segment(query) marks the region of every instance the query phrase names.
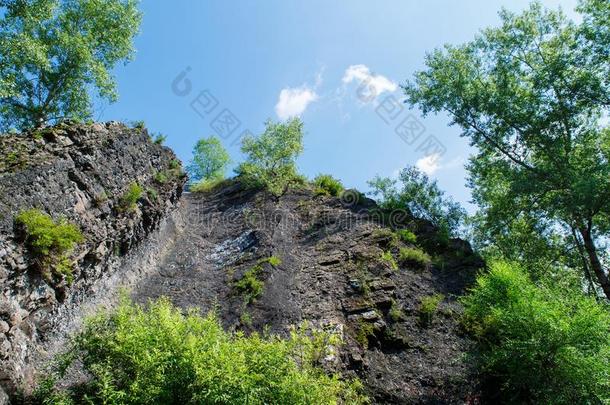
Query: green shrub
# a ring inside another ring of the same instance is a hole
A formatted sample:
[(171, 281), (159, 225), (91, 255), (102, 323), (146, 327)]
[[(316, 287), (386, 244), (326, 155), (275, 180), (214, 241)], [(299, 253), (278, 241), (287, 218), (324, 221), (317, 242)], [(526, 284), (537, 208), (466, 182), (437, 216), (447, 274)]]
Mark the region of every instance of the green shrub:
[(403, 312), (397, 302), (393, 299), (392, 298), (391, 306), (389, 311), (388, 314), (393, 321), (396, 322), (403, 318)]
[(234, 285), (237, 291), (244, 295), (244, 300), (246, 304), (251, 303), (262, 295), (264, 288), (264, 283), (258, 278), (264, 269), (263, 265), (267, 263), (274, 267), (281, 265), (281, 259), (276, 256), (271, 256), (269, 257), (258, 260), (255, 266), (246, 271), (240, 280), (236, 281)]
[(246, 310), (244, 308), (244, 310), (240, 315), (240, 323), (244, 326), (252, 327), (252, 317), (250, 313)]
[(391, 252), (389, 251), (384, 251), (381, 256), (381, 260), (389, 264), (392, 270), (398, 270), (398, 265)]
[(432, 322), (433, 318), (437, 311), (439, 305), (443, 300), (445, 298), (443, 294), (438, 293), (433, 295), (424, 297), (421, 299), (419, 309), (419, 315), (420, 323), (424, 326), (429, 326)]
[(416, 235), (411, 231), (408, 229), (401, 229), (396, 231), (396, 233), (403, 242), (412, 244), (416, 243), (417, 239)]
[(225, 179), (221, 178), (215, 178), (217, 179), (202, 180), (190, 186), (189, 191), (195, 193), (204, 193), (212, 191), (219, 187), (225, 183)]
[(16, 216), (15, 221), (19, 224), (24, 227), (26, 243), (30, 251), (39, 261), (43, 267), (43, 271), (65, 276), (69, 284), (72, 278), (72, 265), (67, 256), (70, 252), (77, 244), (82, 242), (84, 238), (79, 228), (74, 224), (69, 223), (63, 219), (56, 222), (48, 214), (36, 209), (31, 209), (22, 212)]
[(315, 192), (319, 195), (328, 195), (332, 196), (337, 197), (341, 194), (344, 188), (340, 180), (336, 179), (330, 175), (320, 174), (313, 181), (314, 186), (316, 187)]
[(166, 141), (167, 137), (167, 136), (160, 133), (158, 134), (156, 134), (153, 140), (154, 143), (158, 145), (161, 145)]
[(360, 292), (363, 296), (367, 297), (371, 294), (370, 279), (370, 274), (369, 274), (365, 264), (362, 262), (358, 262), (356, 266), (356, 271), (354, 275), (354, 280), (357, 284), (355, 286), (358, 292)]
[(155, 200), (159, 199), (158, 198), (158, 191), (155, 189), (151, 187), (147, 187), (149, 188), (146, 188), (146, 193), (150, 199)]
[(357, 327), (356, 340), (366, 349), (369, 345), (369, 339), (375, 335), (374, 326), (372, 323), (367, 322), (362, 319), (358, 321)]
[[(329, 355), (329, 343), (340, 344), (338, 337), (328, 334), (320, 340), (322, 332), (308, 333), (306, 326), (294, 328), (287, 340), (274, 335), (250, 335), (226, 333), (213, 313), (202, 318), (196, 309), (183, 314), (181, 310), (173, 307), (167, 299), (151, 303), (147, 309), (124, 302), (112, 313), (101, 313), (87, 321), (84, 330), (75, 337), (70, 352), (61, 361), (65, 366), (77, 361), (90, 376), (90, 380), (83, 386), (72, 388), (60, 388), (49, 379), (41, 386), (36, 395), (45, 403), (54, 398), (62, 399), (64, 404), (81, 403), (127, 404), (268, 404), (365, 403), (365, 398), (360, 395), (361, 385), (357, 380), (345, 381), (336, 376), (330, 376), (315, 364), (321, 355)], [(61, 370), (53, 377), (62, 378)]]
[(140, 121), (134, 121), (131, 123), (132, 127), (141, 131), (145, 129), (145, 122), (142, 120), (138, 120)]
[[(4, 158), (4, 164), (6, 168), (15, 169), (23, 169), (27, 167), (27, 154), (22, 149), (17, 151), (13, 151), (6, 154)], [(1, 164), (0, 168), (2, 168)]]
[(423, 268), (429, 266), (432, 260), (428, 254), (418, 248), (410, 247), (399, 248), (399, 259), (400, 263), (405, 265), (408, 264), (417, 266)]
[(141, 197), (144, 191), (142, 187), (136, 182), (132, 182), (129, 186), (127, 190), (123, 195), (120, 202), (121, 204), (121, 209), (125, 211), (131, 211), (135, 209), (137, 205), (137, 202)]
[(180, 169), (181, 167), (181, 163), (180, 161), (176, 159), (172, 159), (169, 164), (169, 168), (173, 170)]
[(273, 256), (268, 257), (266, 260), (266, 262), (275, 267), (279, 266), (281, 263), (281, 259), (278, 257), (273, 255)]
[(162, 185), (167, 184), (171, 180), (177, 179), (181, 177), (184, 173), (181, 166), (180, 162), (176, 159), (172, 159), (168, 165), (168, 169), (155, 172), (153, 176), (153, 179), (157, 184)]
[(245, 302), (249, 304), (261, 296), (264, 288), (264, 282), (258, 279), (258, 277), (263, 268), (259, 266), (255, 266), (245, 272), (241, 279), (235, 282), (235, 287), (237, 291), (244, 295)]
[(475, 286), (469, 295), (462, 299), (465, 309), (463, 322), (467, 329), (479, 342), (479, 366), (487, 376), (496, 381), (502, 397), (511, 398), (517, 403), (542, 403), (565, 404), (610, 403), (610, 313), (607, 306), (596, 302), (594, 298), (585, 296), (579, 291), (556, 291), (551, 288), (536, 286), (518, 265), (504, 262), (491, 263), (489, 272), (478, 277)]
[(161, 185), (163, 185), (167, 183), (169, 179), (167, 173), (164, 171), (159, 171), (154, 174), (153, 179), (155, 182)]

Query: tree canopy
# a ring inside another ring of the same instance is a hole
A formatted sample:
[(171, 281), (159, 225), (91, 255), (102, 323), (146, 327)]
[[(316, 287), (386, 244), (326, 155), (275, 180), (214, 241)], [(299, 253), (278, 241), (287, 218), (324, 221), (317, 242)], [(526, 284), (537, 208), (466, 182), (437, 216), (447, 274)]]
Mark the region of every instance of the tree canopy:
[(237, 172), (247, 184), (266, 188), (275, 195), (279, 195), (285, 192), (292, 182), (299, 181), (296, 166), (296, 159), (303, 150), (303, 122), (298, 118), (293, 118), (285, 122), (276, 123), (270, 120), (267, 121), (265, 130), (259, 137), (245, 137), (242, 142), (242, 151), (246, 156), (246, 161), (238, 167)]
[(431, 179), (415, 167), (408, 167), (399, 172), (398, 179), (376, 177), (368, 183), (373, 189), (372, 194), (380, 197), (380, 205), (386, 209), (409, 209), (411, 213), (418, 217), (431, 221), (445, 237), (458, 234), (466, 216), (465, 210), (456, 202), (446, 195), (438, 186), (436, 181)]
[(215, 180), (224, 177), (224, 173), (230, 161), (230, 157), (220, 141), (216, 136), (210, 136), (212, 137), (200, 139), (193, 148), (193, 157), (187, 168), (191, 182)]
[(38, 127), (63, 119), (88, 119), (91, 115), (91, 98), (89, 92), (92, 88), (96, 89), (100, 98), (115, 101), (117, 97), (116, 84), (111, 71), (118, 62), (129, 60), (134, 54), (133, 39), (139, 29), (141, 17), (137, 0), (1, 0), (0, 5), (0, 115), (0, 129)]
[(610, 315), (607, 306), (596, 303), (595, 299), (583, 296), (580, 292), (569, 291), (559, 288), (538, 288), (516, 263), (492, 262), (488, 273), (480, 275), (470, 294), (461, 299), (465, 307), (463, 325), (479, 342), (479, 351), (474, 359), (485, 373), (483, 378), (500, 380), (503, 384), (491, 385), (488, 400), (492, 402), (565, 404), (606, 403), (610, 400), (610, 380), (608, 376), (610, 360)]
[(481, 208), (480, 219), (488, 244), (512, 226), (513, 221), (533, 220), (538, 232), (543, 232), (564, 241), (564, 251), (579, 251), (582, 274), (593, 273), (598, 286), (610, 297), (610, 287), (604, 250), (599, 246), (610, 234), (610, 129), (604, 119), (610, 108), (609, 7), (606, 1), (587, 0), (580, 3), (583, 20), (581, 24), (572, 23), (561, 12), (545, 9), (538, 3), (534, 3), (520, 15), (505, 10), (500, 13), (502, 23), (500, 27), (485, 29), (471, 42), (458, 46), (447, 45), (427, 55), (425, 70), (416, 73), (414, 81), (406, 84), (404, 90), (411, 105), (418, 105), (424, 114), (443, 111), (450, 113), (452, 124), (459, 125), (478, 151), (471, 159), (469, 183), (474, 192), (474, 200)]

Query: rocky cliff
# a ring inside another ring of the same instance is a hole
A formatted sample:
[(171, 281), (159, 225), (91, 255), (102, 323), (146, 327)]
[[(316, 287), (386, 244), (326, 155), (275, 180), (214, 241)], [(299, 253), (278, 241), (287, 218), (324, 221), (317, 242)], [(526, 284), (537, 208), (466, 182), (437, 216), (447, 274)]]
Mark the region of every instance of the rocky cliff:
[[(354, 190), (348, 191), (340, 198), (318, 195), (310, 189), (292, 190), (278, 199), (264, 192), (244, 190), (238, 181), (229, 181), (212, 192), (201, 194), (187, 194), (183, 197), (182, 222), (185, 226), (164, 258), (137, 285), (132, 293), (134, 300), (142, 303), (165, 295), (181, 308), (198, 307), (205, 311), (216, 310), (229, 330), (260, 331), (266, 328), (274, 333), (286, 334), (290, 326), (307, 321), (314, 327), (341, 333), (345, 344), (326, 366), (345, 375), (359, 376), (375, 403), (467, 403), (474, 400), (476, 389), (466, 356), (471, 343), (461, 332), (458, 320), (461, 308), (457, 300), (482, 264), (466, 242), (459, 240), (442, 240), (430, 223), (412, 217), (405, 211), (381, 212), (373, 202)], [(417, 246), (424, 246), (433, 259), (433, 263), (422, 263), (415, 260), (401, 260), (400, 251), (416, 244), (398, 239), (391, 228), (411, 229), (417, 234)], [(254, 270), (256, 278), (265, 285), (259, 295), (252, 300), (252, 292), (240, 288), (240, 282)], [(431, 297), (440, 297), (440, 303), (430, 316), (422, 312), (422, 303)], [(280, 260), (278, 266), (258, 265), (270, 256)]]
[[(0, 136), (0, 403), (6, 400), (6, 394), (32, 385), (36, 370), (61, 344), (66, 335), (76, 328), (87, 310), (110, 299), (117, 287), (137, 278), (147, 260), (152, 260), (158, 247), (152, 242), (142, 247), (142, 241), (163, 230), (179, 200), (184, 181), (179, 162), (171, 150), (154, 143), (144, 129), (130, 128), (117, 123), (86, 125), (66, 124), (28, 134)], [(18, 231), (14, 219), (17, 214), (33, 207), (57, 219), (63, 218), (79, 227), (85, 240), (78, 244), (68, 259), (73, 262), (72, 281), (65, 277), (44, 277)], [(141, 189), (134, 206), (126, 211), (122, 198), (134, 183)]]
[[(458, 320), (461, 308), (457, 300), (482, 264), (466, 242), (442, 238), (431, 224), (404, 211), (385, 212), (355, 190), (345, 192), (341, 198), (320, 195), (306, 186), (277, 198), (264, 191), (248, 190), (233, 179), (206, 193), (180, 195), (184, 180), (171, 151), (151, 142), (145, 131), (114, 123), (55, 127), (26, 137), (0, 137), (4, 157), (0, 171), (0, 333), (0, 384), (6, 391), (31, 387), (38, 371), (86, 315), (100, 305), (112, 305), (120, 287), (128, 287), (136, 303), (167, 295), (175, 305), (217, 311), (227, 329), (287, 334), (289, 326), (308, 321), (311, 326), (339, 332), (345, 343), (324, 365), (347, 376), (359, 376), (375, 403), (473, 403), (476, 399), (476, 385), (466, 357), (471, 343), (461, 332)], [(47, 280), (33, 269), (31, 257), (15, 226), (15, 214), (32, 206), (77, 223), (86, 237), (71, 257), (76, 263), (73, 283), (61, 279)], [(122, 197), (135, 181), (145, 189), (133, 211), (121, 209)], [(401, 238), (399, 230), (411, 230), (414, 234)], [(256, 279), (251, 285), (240, 281)]]

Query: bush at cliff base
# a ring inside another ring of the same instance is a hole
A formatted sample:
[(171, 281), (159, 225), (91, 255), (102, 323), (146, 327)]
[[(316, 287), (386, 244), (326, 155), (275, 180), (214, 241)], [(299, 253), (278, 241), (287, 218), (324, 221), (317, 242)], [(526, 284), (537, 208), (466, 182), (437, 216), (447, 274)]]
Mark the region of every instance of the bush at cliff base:
[(583, 295), (581, 291), (555, 291), (552, 287), (536, 286), (517, 264), (498, 262), (492, 264), (489, 272), (479, 277), (473, 290), (463, 301), (465, 306), (464, 323), (468, 330), (478, 339), (480, 351), (478, 357), (481, 373), (492, 385), (497, 397), (513, 403), (584, 404), (610, 403), (610, 308), (605, 304), (596, 302), (595, 298)]
[[(328, 353), (329, 348), (340, 343), (338, 337), (324, 332), (306, 332), (305, 328), (293, 329), (287, 340), (271, 335), (226, 333), (213, 313), (203, 317), (194, 311), (183, 314), (165, 299), (149, 304), (147, 309), (124, 301), (115, 312), (102, 313), (88, 320), (84, 330), (75, 338), (73, 347), (58, 363), (55, 377), (42, 383), (35, 395), (41, 403), (166, 404), (209, 404), (213, 403), (232, 404), (306, 404), (365, 403), (366, 399), (360, 394), (361, 385), (357, 380), (343, 381), (337, 376), (328, 375), (318, 364)], [(80, 363), (93, 377), (83, 386), (59, 390), (61, 376), (71, 365)]]

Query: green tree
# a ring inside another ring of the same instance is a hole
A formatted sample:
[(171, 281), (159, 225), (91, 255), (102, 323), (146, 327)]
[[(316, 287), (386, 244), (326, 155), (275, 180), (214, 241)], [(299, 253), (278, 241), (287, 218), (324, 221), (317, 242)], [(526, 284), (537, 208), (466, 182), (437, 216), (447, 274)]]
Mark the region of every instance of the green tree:
[(2, 129), (37, 127), (63, 119), (88, 119), (91, 114), (91, 101), (88, 91), (91, 87), (97, 89), (99, 97), (113, 101), (117, 99), (116, 85), (111, 72), (117, 62), (129, 59), (133, 54), (133, 38), (139, 30), (141, 17), (137, 7), (137, 0), (1, 0), (0, 6), (0, 123)]
[(187, 168), (191, 182), (206, 181), (210, 181), (220, 179), (224, 177), (225, 170), (230, 162), (230, 157), (220, 141), (216, 136), (210, 136), (212, 137), (200, 139), (193, 149), (193, 157)]
[(538, 288), (518, 265), (505, 262), (496, 262), (491, 264), (489, 272), (479, 276), (472, 292), (461, 300), (465, 307), (463, 322), (465, 327), (479, 342), (479, 351), (475, 358), (485, 373), (485, 377), (496, 382), (490, 386), (490, 394), (503, 402), (508, 403), (575, 404), (609, 403), (610, 393), (610, 317), (607, 305), (596, 303), (595, 299), (582, 295), (578, 289), (548, 288)]
[(426, 219), (433, 223), (447, 237), (458, 234), (466, 216), (465, 210), (456, 202), (446, 195), (438, 186), (436, 181), (431, 179), (415, 167), (407, 167), (399, 173), (398, 179), (376, 177), (368, 183), (372, 190), (371, 194), (379, 197), (381, 207), (388, 210), (408, 208), (411, 213), (417, 217)]
[(471, 159), (469, 166), (471, 186), (485, 224), (496, 224), (483, 232), (492, 243), (499, 234), (506, 234), (514, 221), (530, 221), (538, 219), (535, 224), (540, 231), (566, 243), (564, 250), (579, 252), (582, 274), (592, 273), (606, 296), (610, 298), (610, 284), (603, 242), (610, 234), (610, 130), (603, 119), (610, 106), (609, 43), (608, 29), (610, 17), (608, 3), (604, 1), (587, 0), (581, 2), (579, 10), (585, 15), (580, 25), (568, 21), (561, 12), (548, 10), (536, 2), (519, 15), (504, 10), (500, 14), (503, 23), (500, 27), (485, 29), (472, 42), (459, 46), (448, 45), (429, 54), (426, 59), (427, 69), (416, 73), (414, 82), (407, 83), (404, 88), (409, 103), (420, 107), (424, 114), (443, 111), (450, 113), (452, 124), (459, 125), (478, 151)]
[(295, 160), (303, 150), (303, 123), (297, 118), (293, 118), (284, 123), (276, 123), (270, 120), (266, 122), (266, 130), (258, 137), (245, 137), (242, 142), (242, 152), (246, 154), (246, 161), (238, 167), (237, 172), (245, 183), (251, 186), (265, 188), (275, 195), (282, 195), (292, 184), (303, 181), (297, 173)]

